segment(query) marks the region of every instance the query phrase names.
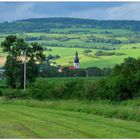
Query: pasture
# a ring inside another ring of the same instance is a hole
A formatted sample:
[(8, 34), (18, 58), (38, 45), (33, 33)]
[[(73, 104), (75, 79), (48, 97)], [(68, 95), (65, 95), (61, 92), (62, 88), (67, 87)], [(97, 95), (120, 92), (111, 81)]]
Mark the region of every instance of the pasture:
[(74, 29), (68, 28), (64, 28), (66, 29), (53, 29), (50, 31), (60, 33), (62, 32), (65, 33), (74, 31), (85, 32), (98, 34), (106, 32), (110, 32), (116, 35), (120, 35), (133, 34), (133, 32), (127, 29), (107, 29), (93, 28), (72, 28)]
[[(130, 57), (134, 57), (135, 58), (140, 57), (140, 49), (125, 49), (115, 50), (115, 52), (123, 53), (126, 55), (121, 55), (117, 56), (113, 55), (114, 56), (107, 56), (93, 57), (87, 56), (83, 54), (84, 50), (85, 49), (79, 48), (68, 48), (58, 47), (54, 47), (53, 46), (52, 51), (48, 52), (47, 50), (45, 53), (47, 55), (51, 54), (54, 55), (59, 54), (60, 58), (55, 60), (52, 60), (52, 62), (56, 62), (55, 66), (56, 65), (62, 65), (64, 66), (73, 65), (73, 61), (75, 56), (76, 49), (77, 50), (79, 54), (80, 64), (81, 68), (84, 68), (94, 66), (102, 68), (107, 67), (112, 67), (119, 63), (123, 62), (124, 58)], [(92, 54), (94, 55), (97, 50), (95, 49), (91, 49), (92, 51), (91, 55)]]
[[(131, 121), (114, 118), (104, 117), (101, 115), (96, 115), (92, 113), (83, 113), (82, 110), (76, 111), (69, 110), (68, 107), (72, 105), (71, 107), (78, 105), (78, 101), (73, 101), (67, 103), (66, 101), (60, 102), (55, 101), (51, 102), (46, 102), (28, 101), (30, 100), (24, 101), (7, 101), (1, 100), (0, 105), (0, 138), (140, 138), (140, 123), (132, 120)], [(85, 110), (89, 106), (90, 108), (96, 106), (100, 106), (97, 103), (92, 105), (82, 103), (82, 109)]]
[[(131, 57), (137, 58), (140, 57), (140, 49), (131, 49), (133, 48), (125, 49), (115, 50), (114, 52), (124, 53), (126, 55), (121, 55), (117, 56), (113, 55), (114, 56), (104, 56), (96, 57), (88, 56), (87, 56), (83, 53), (85, 49), (79, 48), (74, 48), (56, 47), (47, 47), (52, 49), (52, 51), (46, 51), (44, 52), (46, 56), (50, 54), (53, 55), (57, 55), (57, 53), (60, 57), (60, 58), (53, 60), (51, 60), (52, 64), (56, 66), (56, 65), (60, 65), (64, 66), (73, 65), (73, 63), (75, 55), (76, 50), (78, 51), (80, 62), (80, 66), (81, 68), (85, 68), (94, 66), (102, 68), (107, 67), (112, 67), (123, 62), (124, 58)], [(6, 60), (6, 56), (2, 55), (0, 57), (0, 66), (3, 66)], [(94, 56), (94, 55), (97, 50), (98, 49), (91, 49), (92, 51), (91, 55), (92, 54)], [(55, 62), (55, 64), (52, 63)]]

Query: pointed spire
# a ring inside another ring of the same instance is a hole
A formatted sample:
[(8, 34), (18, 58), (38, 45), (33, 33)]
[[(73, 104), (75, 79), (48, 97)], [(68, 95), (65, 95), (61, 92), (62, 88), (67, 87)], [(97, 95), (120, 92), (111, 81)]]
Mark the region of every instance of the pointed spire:
[(77, 49), (76, 51), (76, 55), (78, 55)]
[(74, 62), (74, 66), (77, 70), (78, 69), (80, 68), (78, 55), (78, 51), (76, 49), (76, 52)]
[(76, 49), (75, 59), (74, 60), (75, 63), (79, 63), (78, 53)]

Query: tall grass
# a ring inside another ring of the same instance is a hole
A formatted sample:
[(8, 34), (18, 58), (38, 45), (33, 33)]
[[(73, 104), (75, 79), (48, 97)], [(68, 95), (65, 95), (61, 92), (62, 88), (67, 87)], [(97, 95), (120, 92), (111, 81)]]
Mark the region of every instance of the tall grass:
[(132, 100), (124, 101), (119, 103), (113, 102), (106, 100), (93, 101), (81, 100), (82, 101), (76, 100), (54, 100), (46, 101), (28, 100), (0, 100), (0, 104), (4, 104), (23, 105), (31, 107), (47, 108), (52, 109), (63, 110), (68, 111), (81, 112), (89, 114), (93, 114), (111, 118), (117, 118), (127, 120), (131, 120), (135, 121), (140, 122), (140, 99), (134, 99), (136, 100)]

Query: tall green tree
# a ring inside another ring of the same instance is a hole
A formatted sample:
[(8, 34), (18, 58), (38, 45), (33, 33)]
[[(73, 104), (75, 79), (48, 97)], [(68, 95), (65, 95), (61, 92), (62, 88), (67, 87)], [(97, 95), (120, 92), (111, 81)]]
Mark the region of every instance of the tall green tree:
[(27, 61), (26, 59), (27, 67), (27, 83), (33, 82), (38, 75), (39, 71), (38, 68), (38, 64), (43, 63), (44, 59), (45, 61), (45, 56), (43, 53), (43, 48), (37, 43), (28, 43), (23, 40), (25, 39), (17, 38), (19, 37), (12, 35), (10, 35), (5, 38), (5, 39), (1, 44), (1, 46), (3, 50), (3, 52), (7, 53), (7, 57), (5, 65), (5, 75), (7, 82), (8, 86), (14, 88), (23, 88), (24, 67), (24, 53), (26, 49)]

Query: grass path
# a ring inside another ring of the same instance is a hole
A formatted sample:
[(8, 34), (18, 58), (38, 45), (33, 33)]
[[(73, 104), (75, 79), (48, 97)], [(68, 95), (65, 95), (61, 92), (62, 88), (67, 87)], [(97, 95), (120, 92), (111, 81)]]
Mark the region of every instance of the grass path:
[(99, 116), (82, 113), (77, 112), (63, 111), (58, 111), (58, 110), (42, 108), (30, 107), (19, 105), (13, 105), (1, 104), (0, 107), (0, 138), (140, 138), (140, 123), (138, 122), (131, 121), (127, 121), (116, 119), (112, 119), (106, 118)]

